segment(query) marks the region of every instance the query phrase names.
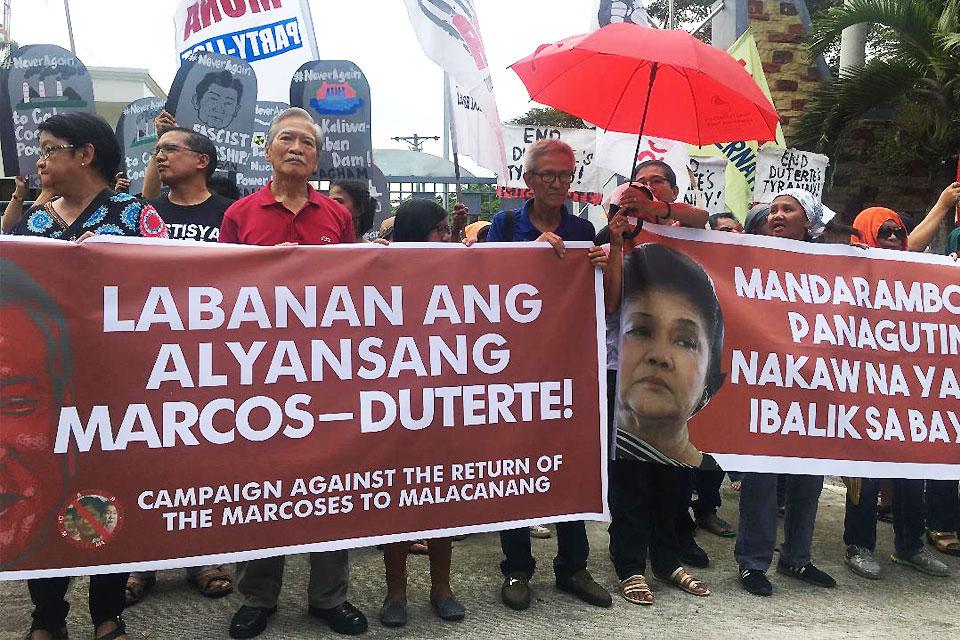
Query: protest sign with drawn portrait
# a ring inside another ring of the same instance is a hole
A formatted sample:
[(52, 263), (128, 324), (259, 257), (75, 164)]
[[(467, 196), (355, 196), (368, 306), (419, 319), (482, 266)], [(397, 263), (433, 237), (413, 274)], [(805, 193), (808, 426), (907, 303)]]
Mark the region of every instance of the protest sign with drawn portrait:
[(257, 77), (249, 64), (236, 58), (205, 52), (200, 52), (191, 55), (181, 66), (174, 79), (167, 102), (166, 110), (174, 115), (178, 125), (205, 135), (214, 142), (218, 153), (218, 170), (241, 173), (249, 166), (252, 153), (251, 148), (257, 90)]
[(55, 45), (39, 44), (20, 47), (15, 54), (7, 58), (0, 66), (0, 143), (2, 149), (5, 175), (31, 175), (36, 173), (36, 163), (40, 151), (38, 126), (51, 116), (72, 111), (94, 112), (93, 84), (87, 69), (79, 59), (69, 51)]
[(251, 141), (251, 156), (249, 165), (245, 171), (237, 174), (236, 181), (242, 195), (248, 195), (264, 187), (272, 176), (272, 166), (266, 156), (266, 142), (268, 130), (272, 120), (289, 105), (283, 102), (263, 101), (257, 101), (255, 109), (253, 135)]
[(146, 169), (157, 139), (157, 134), (154, 120), (166, 104), (162, 98), (147, 97), (138, 99), (128, 104), (122, 112), (116, 128), (116, 135), (123, 151), (124, 163), (122, 170), (130, 181), (129, 192), (135, 194), (143, 191), (143, 183)]
[(290, 105), (306, 109), (322, 129), (323, 139), (319, 155), (317, 176), (319, 180), (359, 179), (364, 180), (369, 179), (369, 168), (373, 163), (372, 153), (370, 88), (366, 77), (355, 63), (343, 60), (306, 62), (293, 76), (290, 88)]
[(623, 296), (621, 305), (618, 385), (616, 407), (617, 457), (699, 468), (717, 468), (717, 463), (710, 455), (700, 452), (689, 439), (688, 422), (722, 386), (725, 376), (721, 370), (724, 330), (723, 315), (712, 280), (700, 265), (675, 249), (656, 243), (645, 243), (636, 247), (625, 256), (623, 270)]

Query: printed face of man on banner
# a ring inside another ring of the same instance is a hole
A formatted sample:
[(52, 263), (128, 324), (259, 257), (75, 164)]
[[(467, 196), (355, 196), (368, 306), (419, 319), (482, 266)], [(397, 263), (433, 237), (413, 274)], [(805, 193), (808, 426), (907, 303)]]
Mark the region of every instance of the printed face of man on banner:
[[(0, 325), (0, 343), (5, 357), (0, 368), (0, 419), (4, 425), (0, 432), (0, 567), (8, 566), (42, 542), (53, 523), (65, 496), (67, 475), (66, 459), (60, 460), (49, 455), (53, 448), (60, 408), (64, 403), (69, 383), (69, 344), (63, 315), (46, 293), (17, 267), (8, 261), (3, 261), (4, 289), (0, 298), (3, 321)], [(10, 343), (14, 336), (21, 336), (14, 349)]]
[(688, 466), (700, 468), (707, 460), (689, 440), (687, 422), (718, 391), (724, 377), (720, 370), (723, 336), (723, 317), (712, 282), (700, 266), (683, 254), (659, 244), (644, 244), (633, 250), (624, 260), (624, 291), (621, 312), (621, 334), (617, 421), (617, 427), (656, 452), (641, 458), (657, 461), (656, 453)]
[(228, 71), (224, 70), (207, 74), (197, 85), (196, 92), (192, 102), (197, 111), (197, 117), (200, 122), (214, 128), (225, 129), (229, 127), (239, 112), (243, 91), (243, 86), (239, 79), (235, 79)]

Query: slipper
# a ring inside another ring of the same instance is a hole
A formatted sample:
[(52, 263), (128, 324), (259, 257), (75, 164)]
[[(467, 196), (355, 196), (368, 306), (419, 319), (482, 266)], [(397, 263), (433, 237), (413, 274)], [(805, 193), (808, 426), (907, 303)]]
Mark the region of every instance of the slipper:
[(632, 604), (647, 606), (652, 605), (654, 601), (654, 597), (643, 575), (635, 574), (621, 581), (619, 585), (620, 594), (624, 599)]
[(705, 597), (711, 595), (710, 591), (703, 582), (695, 578), (684, 570), (683, 567), (679, 567), (667, 578), (656, 575), (657, 579), (672, 585), (689, 594), (701, 597)]
[(426, 555), (429, 553), (428, 544), (426, 540), (418, 540), (411, 543), (410, 542), (409, 553), (415, 555)]
[(720, 537), (729, 538), (736, 536), (736, 532), (730, 524), (715, 513), (696, 519), (696, 525), (700, 528)]
[(960, 557), (960, 540), (956, 531), (942, 531), (928, 530), (926, 534), (927, 540), (938, 551), (947, 555)]
[(145, 579), (140, 577), (136, 574), (132, 574), (128, 577), (125, 589), (125, 607), (130, 607), (137, 604), (142, 601), (146, 594), (146, 592), (154, 586), (156, 582), (155, 574), (151, 574), (151, 577)]
[[(187, 580), (197, 588), (201, 595), (210, 598), (219, 598), (229, 595), (233, 590), (233, 581), (230, 575), (225, 572), (222, 567), (216, 566), (211, 567), (205, 567), (192, 576), (188, 576)], [(221, 583), (218, 587), (214, 584), (218, 582)]]

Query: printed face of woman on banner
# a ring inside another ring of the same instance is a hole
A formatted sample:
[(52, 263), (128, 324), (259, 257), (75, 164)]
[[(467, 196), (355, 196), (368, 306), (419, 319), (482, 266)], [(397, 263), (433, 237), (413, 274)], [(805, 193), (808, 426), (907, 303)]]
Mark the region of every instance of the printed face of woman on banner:
[(620, 365), (617, 413), (617, 426), (648, 444), (664, 455), (684, 464), (699, 467), (704, 457), (689, 440), (687, 421), (716, 391), (723, 376), (719, 372), (719, 355), (722, 344), (722, 317), (712, 283), (700, 267), (687, 257), (661, 245), (645, 244), (632, 251), (625, 260), (624, 273), (625, 279), (621, 326)]
[(16, 267), (8, 268), (9, 263), (4, 263), (4, 294), (0, 301), (0, 349), (4, 353), (0, 369), (0, 536), (0, 566), (7, 567), (24, 553), (41, 542), (51, 526), (64, 499), (67, 475), (65, 459), (52, 455), (64, 384), (61, 360), (66, 354), (58, 353), (62, 336), (56, 335), (62, 319), (43, 318), (45, 309), (37, 309), (36, 300), (17, 301), (19, 280)]

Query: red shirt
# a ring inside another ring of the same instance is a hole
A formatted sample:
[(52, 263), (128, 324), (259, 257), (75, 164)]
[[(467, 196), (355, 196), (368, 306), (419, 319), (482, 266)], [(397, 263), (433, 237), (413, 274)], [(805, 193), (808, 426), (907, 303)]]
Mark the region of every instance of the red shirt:
[(241, 244), (272, 246), (285, 242), (312, 245), (351, 243), (356, 241), (351, 213), (343, 205), (323, 195), (308, 184), (308, 201), (295, 215), (272, 195), (269, 181), (264, 188), (233, 203), (224, 214), (219, 235), (219, 242)]

